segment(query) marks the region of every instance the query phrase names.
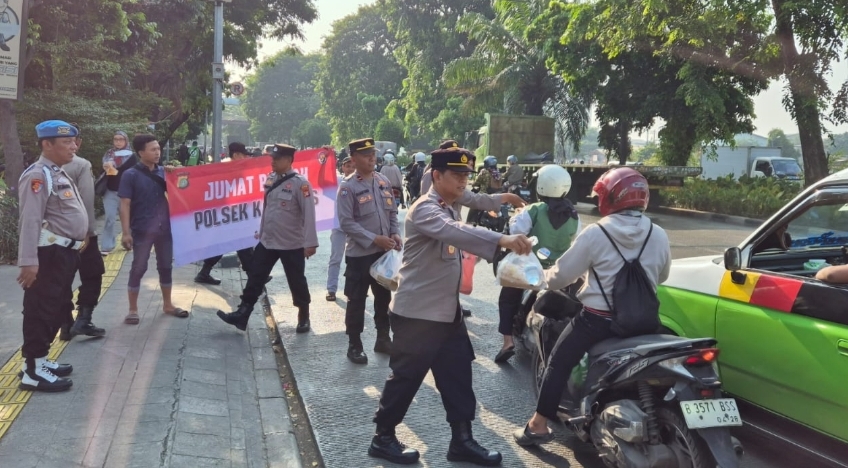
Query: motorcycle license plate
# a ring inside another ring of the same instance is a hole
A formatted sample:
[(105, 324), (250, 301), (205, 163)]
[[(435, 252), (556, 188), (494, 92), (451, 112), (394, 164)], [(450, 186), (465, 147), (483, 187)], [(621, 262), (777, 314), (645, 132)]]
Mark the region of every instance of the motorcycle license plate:
[(529, 197), (530, 195), (530, 191), (528, 190), (520, 190), (519, 192), (521, 197)]
[(723, 399), (712, 399), (688, 401), (684, 401), (680, 402), (682, 412), (688, 427), (692, 429), (727, 426), (742, 426), (742, 420), (735, 399), (729, 398)]

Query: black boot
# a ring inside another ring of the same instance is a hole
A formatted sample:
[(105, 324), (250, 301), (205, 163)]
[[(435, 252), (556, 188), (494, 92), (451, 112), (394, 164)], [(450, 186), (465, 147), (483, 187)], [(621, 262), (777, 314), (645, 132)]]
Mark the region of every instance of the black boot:
[(389, 334), (389, 330), (378, 330), (378, 333), (374, 348), (374, 352), (376, 353), (391, 354), (392, 350), (392, 340)]
[(217, 312), (217, 316), (226, 323), (236, 326), (240, 330), (244, 331), (246, 329), (250, 315), (254, 307), (243, 303), (239, 305), (237, 310), (229, 314), (219, 310)]
[(461, 307), (461, 309), (463, 317), (470, 317), (471, 315), (471, 310), (463, 307)]
[(205, 263), (194, 279), (196, 283), (206, 284), (213, 285), (219, 285), (221, 282), (221, 280), (213, 277), (210, 273), (211, 273), (212, 266), (207, 266)]
[(84, 306), (80, 306), (78, 312), (76, 320), (70, 330), (71, 336), (83, 335), (95, 337), (100, 337), (105, 336), (106, 332), (105, 329), (99, 328), (92, 324), (91, 321), (93, 311), (93, 307)]
[(486, 449), (478, 444), (472, 437), (471, 426), (471, 421), (451, 422), (452, 435), (447, 456), (448, 461), (464, 461), (483, 466), (499, 466), (502, 460), (502, 455), (496, 451)]
[(352, 362), (358, 364), (367, 364), (368, 360), (367, 356), (364, 352), (362, 342), (358, 335), (350, 336), (349, 340), (349, 346), (347, 352), (347, 358)]
[(73, 323), (63, 323), (60, 327), (59, 339), (63, 341), (70, 341), (72, 338), (70, 331), (72, 324)]
[(306, 307), (299, 308), (298, 317), (298, 323), (296, 329), (296, 333), (307, 333), (310, 329), (309, 309), (307, 305)]
[(368, 450), (368, 454), (373, 457), (385, 459), (393, 463), (400, 464), (411, 464), (416, 463), (419, 459), (419, 452), (413, 448), (408, 448), (396, 438), (394, 428), (386, 428), (378, 426), (370, 446)]

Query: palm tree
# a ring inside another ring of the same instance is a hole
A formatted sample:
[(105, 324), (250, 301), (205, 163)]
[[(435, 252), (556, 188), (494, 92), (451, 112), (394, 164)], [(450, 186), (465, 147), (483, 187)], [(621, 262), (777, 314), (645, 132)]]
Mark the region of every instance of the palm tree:
[(468, 35), (469, 39), (477, 44), (471, 56), (455, 59), (446, 66), (442, 77), (448, 88), (466, 98), (465, 106), (468, 111), (484, 111), (497, 108), (508, 114), (546, 115), (555, 119), (557, 134), (561, 142), (569, 141), (576, 148), (588, 128), (589, 120), (588, 111), (590, 100), (583, 96), (574, 95), (568, 88), (562, 78), (552, 73), (546, 66), (546, 54), (539, 46), (527, 40), (525, 33), (535, 18), (542, 14), (548, 5), (547, 0), (495, 0), (492, 7), (496, 14), (494, 21), (478, 13), (467, 13), (457, 21), (457, 30)]

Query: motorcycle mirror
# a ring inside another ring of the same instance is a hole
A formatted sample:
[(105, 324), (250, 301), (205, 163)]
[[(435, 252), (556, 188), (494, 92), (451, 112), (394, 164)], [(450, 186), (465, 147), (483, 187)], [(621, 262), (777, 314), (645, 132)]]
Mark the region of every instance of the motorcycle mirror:
[(724, 254), (724, 263), (725, 269), (734, 272), (741, 268), (741, 250), (737, 247), (731, 247), (726, 250)]

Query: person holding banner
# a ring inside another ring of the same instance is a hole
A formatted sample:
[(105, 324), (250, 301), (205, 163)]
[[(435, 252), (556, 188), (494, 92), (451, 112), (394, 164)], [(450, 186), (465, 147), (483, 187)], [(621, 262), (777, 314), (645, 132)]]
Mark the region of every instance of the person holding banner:
[[(334, 220), (334, 226), (331, 231), (331, 251), (328, 272), (326, 300), (330, 302), (336, 301), (336, 293), (338, 286), (338, 279), (341, 261), (345, 251), (345, 245), (346, 237), (344, 231), (342, 231), (339, 225), (337, 214)], [(351, 175), (354, 171), (354, 163), (349, 155), (342, 160), (341, 169), (344, 177)]]
[(349, 142), (349, 151), (356, 170), (339, 184), (336, 206), (340, 226), (346, 235), (346, 249), (345, 294), (348, 298), (345, 320), (346, 330), (349, 340), (347, 356), (352, 363), (364, 364), (368, 362), (360, 336), (364, 328), (365, 305), (369, 287), (374, 295), (374, 318), (377, 334), (374, 352), (390, 354), (392, 349), (388, 314), (391, 292), (379, 284), (370, 274), (370, 266), (387, 251), (393, 249), (400, 250), (402, 245), (397, 220), (397, 206), (392, 195), (391, 184), (386, 177), (375, 171), (376, 153), (373, 138), (365, 138)]
[(269, 274), (278, 260), (282, 263), (294, 304), (298, 309), (297, 333), (304, 333), (310, 330), (309, 306), (311, 299), (305, 274), (305, 260), (314, 255), (318, 246), (315, 208), (312, 187), (307, 178), (295, 172), (292, 168), (296, 149), (290, 145), (276, 144), (271, 151), (273, 172), (265, 183), (265, 202), (258, 235), (259, 241), (254, 250), (253, 262), (248, 273), (248, 282), (241, 295), (241, 302), (236, 311), (229, 313), (218, 310), (216, 315), (224, 321), (244, 331), (256, 302), (261, 294)]

